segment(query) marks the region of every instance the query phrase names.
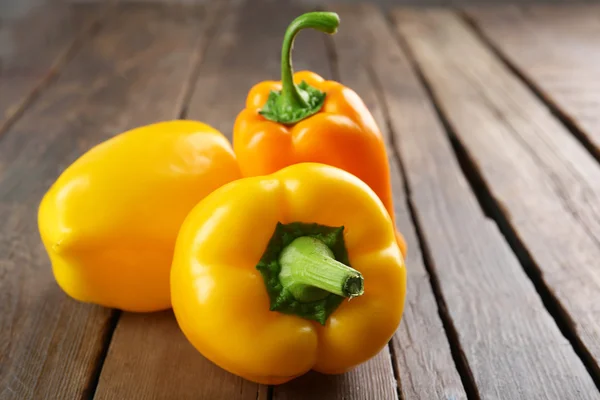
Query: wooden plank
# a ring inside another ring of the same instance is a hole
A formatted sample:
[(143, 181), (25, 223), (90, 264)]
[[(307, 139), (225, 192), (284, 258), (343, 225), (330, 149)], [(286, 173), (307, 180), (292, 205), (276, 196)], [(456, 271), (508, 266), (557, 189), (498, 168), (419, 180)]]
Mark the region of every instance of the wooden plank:
[[(394, 71), (393, 58), (394, 38), (385, 18), (378, 9), (372, 6), (332, 7), (341, 17), (341, 27), (333, 39), (342, 82), (357, 91), (373, 114), (386, 139), (393, 188), (395, 212), (400, 230), (405, 237), (409, 249), (406, 260), (409, 286), (402, 323), (393, 340), (395, 360), (399, 376), (402, 399), (466, 399), (466, 394), (452, 357), (448, 340), (438, 313), (438, 308), (430, 283), (430, 278), (425, 268), (421, 251), (408, 209), (403, 178), (393, 150), (392, 135), (388, 127), (385, 105), (378, 89), (381, 84), (375, 75), (373, 69)], [(371, 61), (376, 59), (377, 67)]]
[(341, 375), (326, 375), (317, 373), (313, 371), (286, 384), (282, 387), (275, 387), (273, 398), (279, 400), (331, 399), (356, 400), (397, 399), (396, 384), (391, 368), (391, 360), (389, 351), (383, 351), (352, 372)]
[(139, 314), (127, 313), (122, 316), (114, 336), (95, 399), (99, 400), (128, 399), (172, 399), (176, 400), (193, 399), (244, 399), (253, 400), (257, 399), (257, 385), (241, 378), (236, 377), (213, 365), (199, 354), (186, 339), (177, 324), (172, 311), (150, 314)]
[[(596, 377), (600, 377), (598, 362), (600, 358), (600, 311), (594, 301), (600, 293), (600, 273), (595, 266), (600, 255), (600, 211), (598, 207), (600, 196), (600, 168), (595, 160), (517, 78), (478, 40), (459, 18), (449, 13), (433, 12), (426, 14), (406, 16), (406, 26), (399, 24), (415, 52), (443, 110), (474, 163), (474, 172), (482, 176), (494, 198), (505, 212), (502, 217), (516, 234), (509, 235), (517, 244), (525, 247), (532, 260), (534, 271), (554, 305), (559, 308), (558, 318), (572, 334), (575, 345)], [(463, 57), (468, 53), (469, 60)]]
[[(217, 34), (209, 49), (200, 70), (199, 77), (189, 109), (189, 117), (206, 120), (230, 136), (235, 118), (244, 106), (247, 93), (253, 85), (263, 80), (280, 78), (280, 47), (286, 27), (294, 18), (310, 9), (290, 3), (280, 4), (275, 8), (271, 2), (263, 0), (249, 0), (242, 3), (236, 13), (229, 13), (222, 31)], [(366, 387), (373, 398), (396, 399), (396, 387), (388, 350), (384, 349), (377, 358), (344, 375), (325, 377), (312, 373), (295, 381), (273, 388), (273, 399), (305, 398), (310, 395), (313, 399), (363, 399)], [(296, 39), (293, 57), (295, 70), (309, 69), (327, 78), (332, 76), (323, 33), (304, 30)], [(312, 382), (318, 382), (319, 386), (311, 389)], [(357, 387), (364, 388), (357, 391)]]
[[(390, 49), (382, 59), (391, 61), (374, 63), (375, 72), (381, 81), (397, 143), (407, 174), (411, 198), (427, 248), (426, 253), (459, 343), (461, 356), (468, 365), (467, 377), (475, 382), (479, 398), (518, 399), (599, 399), (600, 394), (588, 372), (545, 308), (536, 290), (493, 221), (486, 218), (460, 168), (451, 146), (427, 97), (402, 53), (396, 50), (396, 43), (387, 42), (381, 47)], [(530, 241), (535, 235), (538, 247), (531, 248), (538, 257), (542, 248), (552, 256), (543, 255), (544, 276), (556, 276), (556, 259), (575, 277), (586, 276), (591, 282), (580, 282), (563, 273), (562, 294), (570, 286), (571, 304), (581, 301), (586, 289), (595, 286), (590, 264), (570, 260), (559, 252), (564, 251), (576, 259), (569, 244), (574, 244), (562, 231), (564, 226), (571, 227), (569, 214), (559, 208), (547, 208), (543, 197), (557, 198), (542, 185), (547, 183), (541, 173), (533, 177), (528, 173), (536, 167), (522, 161), (529, 157), (509, 144), (514, 132), (500, 129), (515, 115), (503, 108), (501, 117), (490, 113), (490, 96), (509, 93), (521, 95), (521, 102), (512, 109), (527, 110), (529, 120), (539, 123), (540, 118), (550, 118), (549, 114), (530, 106), (536, 102), (473, 38), (458, 18), (447, 10), (405, 11), (394, 12), (397, 29), (414, 54), (444, 112), (461, 139), (482, 144), (471, 153), (484, 173), (493, 172), (498, 179), (488, 179), (492, 190), (506, 188), (500, 195), (513, 223), (528, 227), (518, 232)], [(587, 316), (594, 314), (591, 298), (587, 303)], [(582, 242), (579, 250), (583, 255), (589, 246)], [(500, 165), (497, 161), (503, 158), (511, 161)], [(588, 318), (587, 329), (595, 329)]]
[(484, 35), (504, 57), (543, 97), (560, 115), (574, 125), (583, 136), (583, 140), (591, 146), (597, 157), (600, 157), (600, 67), (600, 5), (570, 5), (566, 7), (539, 6), (517, 7), (470, 8), (467, 13)]
[(41, 95), (28, 112), (5, 135), (0, 142), (0, 234), (0, 380), (0, 398), (21, 400), (47, 398), (66, 399), (87, 398), (93, 393), (98, 372), (97, 367), (103, 356), (114, 325), (111, 310), (75, 302), (62, 293), (54, 281), (50, 266), (37, 232), (36, 209), (43, 194), (61, 171), (87, 149), (114, 134), (139, 125), (177, 116), (200, 36), (202, 19), (197, 10), (146, 6), (138, 8), (124, 7), (110, 19), (110, 23), (66, 66), (59, 79)]
[(108, 6), (79, 6), (65, 3), (55, 4), (44, 4), (33, 7), (27, 2), (18, 2), (4, 7), (0, 5), (0, 135), (8, 126), (52, 79), (75, 51), (79, 48), (95, 28), (108, 9)]

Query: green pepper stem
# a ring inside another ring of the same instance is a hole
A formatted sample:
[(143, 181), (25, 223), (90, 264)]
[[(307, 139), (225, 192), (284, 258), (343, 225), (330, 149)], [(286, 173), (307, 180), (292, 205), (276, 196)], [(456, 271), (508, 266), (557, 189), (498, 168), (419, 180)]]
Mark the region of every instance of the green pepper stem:
[(312, 237), (304, 236), (296, 239), (283, 249), (279, 259), (281, 267), (279, 278), (282, 285), (300, 302), (309, 302), (319, 300), (331, 293), (344, 297), (352, 298), (363, 294), (363, 277), (358, 271), (340, 262), (336, 261), (332, 252), (323, 242)]
[(293, 81), (293, 69), (291, 57), (291, 53), (295, 37), (302, 29), (311, 28), (330, 34), (334, 34), (336, 32), (340, 22), (339, 17), (336, 13), (328, 12), (310, 12), (302, 15), (293, 20), (285, 32), (282, 48), (281, 59), (281, 67), (282, 89), (280, 100), (282, 108), (305, 108), (309, 107), (308, 100), (305, 92), (300, 92)]

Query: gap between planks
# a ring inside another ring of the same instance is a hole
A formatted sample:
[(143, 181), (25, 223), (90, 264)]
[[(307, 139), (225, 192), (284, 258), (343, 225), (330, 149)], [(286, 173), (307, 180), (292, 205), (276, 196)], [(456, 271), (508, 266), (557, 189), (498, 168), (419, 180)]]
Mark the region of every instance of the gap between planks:
[[(546, 309), (554, 319), (562, 334), (571, 344), (575, 352), (579, 356), (600, 391), (600, 371), (593, 357), (576, 333), (573, 320), (562, 305), (557, 297), (544, 282), (541, 269), (535, 262), (521, 239), (520, 239), (504, 213), (501, 206), (493, 197), (489, 188), (477, 166), (468, 152), (452, 130), (448, 127), (448, 137), (454, 150), (463, 172), (470, 184), (482, 209), (491, 220), (495, 221), (499, 229), (518, 258), (524, 270), (534, 285)], [(445, 125), (449, 123), (442, 117)]]
[(465, 399), (466, 395), (453, 358), (434, 293), (431, 287), (431, 276), (427, 272), (414, 224), (408, 208), (408, 200), (399, 160), (395, 155), (393, 134), (390, 123), (390, 112), (382, 92), (381, 84), (369, 60), (374, 58), (386, 64), (389, 56), (378, 44), (393, 36), (381, 12), (374, 7), (364, 6), (338, 6), (330, 10), (338, 12), (342, 21), (342, 27), (337, 34), (325, 38), (336, 46), (331, 46), (338, 72), (333, 76), (356, 91), (366, 104), (381, 130), (387, 148), (397, 225), (405, 237), (409, 249), (406, 261), (409, 286), (402, 323), (390, 343), (393, 370), (397, 381), (398, 397), (408, 400), (424, 398), (444, 398)]
[[(505, 212), (492, 193), (478, 167), (459, 137), (455, 132), (446, 114), (443, 110), (435, 94), (434, 86), (423, 73), (421, 66), (412, 53), (409, 45), (404, 42), (404, 38), (399, 36), (400, 43), (410, 57), (411, 62), (430, 98), (435, 107), (437, 116), (443, 124), (450, 143), (464, 175), (467, 179), (484, 213), (496, 224), (518, 258), (521, 265), (529, 278), (532, 282), (548, 313), (552, 316), (564, 337), (569, 341), (578, 357), (580, 358), (597, 387), (600, 389), (600, 372), (594, 359), (577, 334), (572, 320), (555, 295), (543, 280), (541, 268), (534, 262), (532, 257), (507, 217)], [(538, 99), (550, 107), (552, 112), (560, 117), (561, 122), (565, 123), (565, 117), (562, 113), (553, 109), (554, 105), (548, 105), (545, 97), (538, 92), (531, 82), (524, 77), (513, 65), (493, 47), (491, 51), (529, 88), (533, 90)], [(469, 24), (477, 36), (482, 36), (481, 32), (468, 21), (466, 16), (462, 15), (465, 23)], [(591, 144), (583, 143), (587, 150), (591, 152), (593, 156), (598, 156)], [(491, 47), (489, 40), (482, 40), (485, 44)], [(575, 136), (581, 141), (580, 135), (575, 131)], [(568, 129), (572, 129), (572, 124), (567, 124)]]
[[(518, 258), (528, 276), (533, 283), (547, 310), (552, 315), (563, 335), (567, 338), (593, 378), (596, 385), (600, 391), (600, 368), (592, 355), (576, 332), (574, 322), (558, 298), (544, 281), (541, 268), (537, 265), (529, 251), (504, 213), (501, 206), (493, 195), (476, 163), (451, 127), (447, 119), (436, 104), (439, 116), (446, 127), (448, 135), (464, 174), (467, 178), (482, 208), (487, 215), (496, 222), (500, 230)], [(475, 36), (484, 43), (505, 66), (526, 86), (535, 94), (539, 101), (546, 105), (554, 116), (566, 127), (590, 154), (600, 162), (600, 148), (596, 146), (584, 132), (578, 127), (549, 95), (542, 92), (533, 79), (529, 77), (514, 64), (482, 29), (472, 15), (465, 11), (456, 11), (470, 28)], [(430, 93), (432, 99), (435, 97)]]
[(114, 10), (114, 1), (108, 1), (102, 6), (97, 6), (98, 10), (94, 14), (90, 21), (86, 22), (79, 32), (76, 34), (75, 38), (58, 51), (58, 53), (50, 63), (47, 71), (42, 78), (33, 84), (33, 86), (25, 93), (17, 95), (22, 98), (16, 101), (17, 103), (8, 108), (14, 108), (14, 111), (6, 110), (6, 114), (3, 119), (0, 119), (0, 141), (4, 133), (9, 130), (42, 93), (48, 87), (59, 77), (62, 70), (84, 45), (92, 37), (100, 30), (102, 25)]
[[(224, 14), (233, 0), (209, 1), (210, 5), (205, 7), (210, 15), (211, 16), (204, 19), (214, 21), (208, 24), (208, 26), (203, 35), (206, 37), (196, 54), (197, 56), (193, 63), (193, 67), (188, 82), (185, 86), (185, 91), (183, 95), (181, 110), (179, 113), (179, 119), (186, 119), (188, 116), (188, 111), (196, 86), (196, 82), (198, 81), (201, 71), (202, 62), (207, 52), (210, 45), (213, 41), (218, 31), (219, 23), (224, 19)], [(214, 5), (216, 2), (217, 6)]]
[[(211, 1), (206, 5), (202, 5), (204, 14), (202, 18), (204, 22), (209, 21), (205, 29), (203, 29), (199, 35), (201, 37), (200, 44), (194, 53), (191, 63), (191, 70), (185, 84), (183, 86), (183, 90), (179, 100), (179, 104), (177, 114), (177, 118), (184, 119), (187, 117), (187, 111), (194, 89), (196, 80), (198, 79), (199, 69), (208, 47), (216, 34), (218, 25), (224, 17), (224, 14), (231, 0), (226, 0), (222, 1)], [(110, 322), (110, 326), (105, 336), (100, 356), (97, 362), (93, 377), (87, 390), (89, 394), (89, 399), (94, 399), (99, 385), (102, 373), (109, 351), (115, 333), (119, 324), (122, 314), (121, 310), (115, 310)], [(261, 392), (259, 389), (256, 394), (257, 400)], [(112, 0), (116, 3), (127, 3), (117, 0)], [(198, 7), (198, 5), (188, 5), (188, 7)]]
[(122, 312), (119, 310), (113, 310), (104, 333), (101, 344), (101, 349), (97, 359), (94, 363), (95, 367), (87, 387), (84, 392), (84, 398), (92, 400), (95, 396), (95, 395), (104, 363), (108, 354), (108, 350)]
[(593, 157), (600, 163), (600, 142), (595, 142), (586, 132), (584, 128), (577, 123), (577, 117), (569, 116), (568, 112), (560, 106), (558, 102), (554, 100), (552, 94), (544, 91), (533, 76), (529, 76), (526, 71), (520, 69), (516, 63), (501, 48), (492, 38), (492, 36), (486, 33), (482, 25), (477, 20), (476, 14), (469, 13), (468, 8), (456, 11), (470, 28), (473, 32), (515, 76), (519, 78), (524, 85), (537, 97), (539, 101), (546, 105), (550, 111), (572, 134)]
[[(440, 284), (432, 264), (430, 253), (420, 225), (416, 215), (415, 207), (405, 168), (397, 148), (398, 144), (391, 119), (390, 110), (385, 100), (382, 83), (373, 69), (369, 67), (369, 75), (383, 109), (385, 128), (389, 133), (389, 145), (395, 166), (401, 175), (402, 187), (406, 196), (405, 201), (408, 208), (408, 215), (415, 230), (417, 245), (421, 252), (422, 260), (428, 275), (431, 289), (437, 305), (438, 314), (446, 334), (454, 364), (459, 375), (468, 399), (480, 399), (476, 384), (458, 338), (458, 334), (448, 311), (447, 306), (441, 293)], [(386, 18), (385, 22), (388, 29), (392, 29), (390, 20)], [(408, 53), (406, 49), (399, 46), (404, 54)]]
[[(331, 71), (331, 79), (336, 81), (342, 83), (341, 72), (334, 39), (329, 35), (323, 36), (326, 52)], [(397, 353), (394, 344), (393, 337), (388, 343), (384, 351), (387, 351), (389, 356), (391, 369), (396, 382), (396, 394), (397, 400), (405, 400), (402, 391), (402, 382), (397, 359)], [(387, 109), (385, 109), (385, 105), (380, 98), (375, 99), (382, 106), (382, 116), (385, 121)], [(390, 175), (394, 176), (395, 163), (388, 161), (390, 169)], [(394, 203), (402, 202), (402, 199), (394, 198)], [(317, 11), (329, 11), (325, 8), (321, 8)], [(397, 184), (400, 182), (393, 182), (393, 177), (391, 184)], [(393, 141), (393, 137), (388, 135), (390, 140)], [(369, 74), (371, 81), (373, 77)], [(377, 95), (376, 90), (374, 90), (374, 94)], [(403, 317), (401, 323), (406, 319)], [(376, 121), (380, 124), (382, 121)], [(396, 162), (398, 161), (394, 158)]]
[[(390, 111), (384, 99), (382, 84), (375, 73), (370, 69), (370, 77), (382, 106), (386, 129), (390, 132), (389, 143), (395, 166), (402, 177), (402, 187), (406, 196), (406, 204), (409, 216), (415, 231), (418, 249), (421, 254), (423, 263), (428, 275), (431, 289), (435, 299), (439, 316), (446, 334), (454, 364), (459, 375), (468, 399), (480, 399), (472, 373), (461, 346), (456, 329), (448, 312), (448, 308), (442, 296), (439, 281), (433, 268), (429, 249), (416, 215), (415, 206), (413, 202), (405, 168), (397, 148), (396, 135), (390, 117)], [(402, 400), (402, 394), (399, 387), (399, 395)], [(400, 376), (397, 375), (398, 382), (401, 383)], [(391, 343), (392, 351), (394, 355), (393, 343)], [(396, 373), (399, 368), (395, 368)]]
[[(29, 104), (33, 103), (38, 95), (56, 79), (58, 78), (61, 70), (77, 53), (85, 44), (89, 40), (101, 31), (104, 22), (117, 11), (115, 6), (119, 0), (108, 0), (106, 3), (105, 11), (102, 17), (92, 23), (78, 39), (71, 45), (53, 68), (46, 78), (40, 83), (22, 104), (14, 115), (15, 121), (26, 109)], [(94, 363), (95, 367), (89, 381), (84, 393), (85, 398), (92, 399), (94, 398), (97, 387), (104, 362), (107, 356), (109, 347), (121, 314), (121, 310), (114, 309), (111, 313), (102, 339), (100, 352), (97, 359)], [(6, 125), (0, 128), (0, 140), (4, 129), (9, 129), (13, 121), (8, 120)]]
[[(448, 308), (441, 292), (439, 280), (434, 270), (429, 248), (416, 215), (416, 208), (411, 196), (411, 191), (408, 184), (406, 171), (399, 154), (395, 137), (397, 135), (391, 134), (391, 141), (392, 153), (403, 179), (404, 187), (407, 197), (407, 204), (411, 220), (415, 228), (419, 246), (422, 251), (423, 263), (429, 276), (431, 288), (435, 298), (438, 310), (439, 317), (442, 322), (450, 346), (450, 350), (457, 370), (459, 374), (467, 396), (470, 399), (481, 399), (470, 367), (466, 359), (460, 342), (458, 338), (458, 334), (451, 317), (448, 312)], [(392, 124), (390, 118), (388, 109), (384, 106), (386, 121), (389, 131), (393, 132)], [(381, 84), (373, 74), (373, 82), (377, 84), (377, 90), (381, 95), (382, 91)]]

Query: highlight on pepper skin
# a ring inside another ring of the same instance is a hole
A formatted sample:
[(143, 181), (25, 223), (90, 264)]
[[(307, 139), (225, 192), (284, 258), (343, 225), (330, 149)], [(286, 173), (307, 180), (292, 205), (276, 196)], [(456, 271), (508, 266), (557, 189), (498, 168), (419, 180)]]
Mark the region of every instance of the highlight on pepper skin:
[(70, 296), (78, 300), (129, 311), (144, 312), (170, 309), (169, 274), (175, 240), (180, 226), (189, 211), (208, 194), (224, 184), (239, 178), (240, 172), (230, 144), (222, 134), (206, 124), (194, 121), (166, 121), (137, 128), (118, 135), (91, 149), (66, 169), (43, 197), (38, 212), (38, 223), (42, 241), (49, 256), (57, 283)]
[(348, 371), (376, 355), (389, 341), (402, 319), (406, 286), (406, 273), (403, 257), (396, 241), (394, 225), (382, 202), (368, 186), (353, 175), (335, 167), (312, 163), (300, 163), (283, 169), (271, 175), (241, 179), (223, 186), (202, 200), (188, 215), (178, 235), (171, 274), (171, 288), (173, 308), (178, 323), (187, 338), (205, 357), (226, 370), (252, 381), (265, 384), (281, 384), (312, 369), (322, 373), (337, 374)]

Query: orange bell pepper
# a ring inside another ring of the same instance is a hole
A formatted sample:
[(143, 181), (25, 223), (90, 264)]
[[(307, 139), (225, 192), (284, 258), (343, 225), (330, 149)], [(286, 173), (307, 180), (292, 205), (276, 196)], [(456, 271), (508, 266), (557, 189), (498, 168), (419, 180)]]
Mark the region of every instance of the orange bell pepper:
[[(330, 165), (348, 171), (363, 181), (379, 196), (395, 224), (389, 169), (384, 142), (377, 124), (361, 98), (352, 90), (335, 81), (327, 81), (315, 73), (305, 71), (293, 74), (291, 62), (291, 50), (295, 36), (303, 28), (312, 28), (331, 34), (335, 33), (339, 24), (338, 14), (327, 12), (311, 12), (296, 18), (287, 29), (283, 44), (281, 66), (282, 81), (263, 81), (252, 88), (246, 100), (246, 107), (236, 118), (233, 139), (234, 149), (243, 175), (248, 177), (270, 174), (289, 165), (305, 162), (316, 162)], [(406, 243), (398, 231), (396, 237), (402, 252), (406, 256)]]

